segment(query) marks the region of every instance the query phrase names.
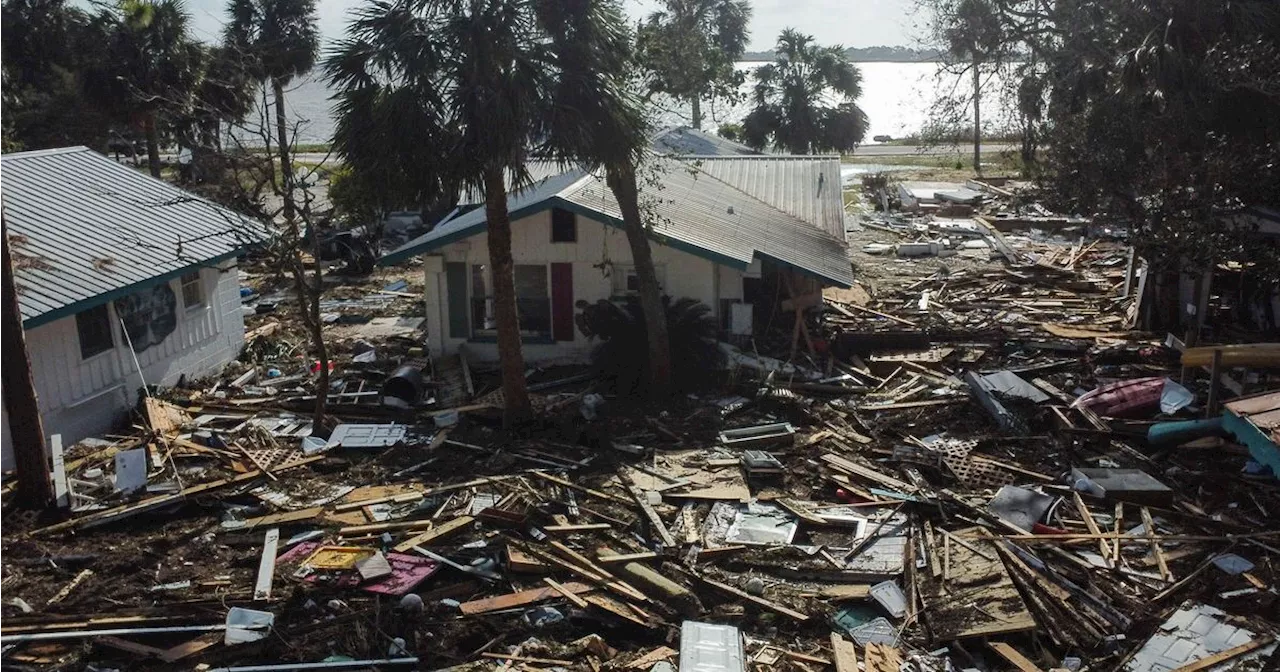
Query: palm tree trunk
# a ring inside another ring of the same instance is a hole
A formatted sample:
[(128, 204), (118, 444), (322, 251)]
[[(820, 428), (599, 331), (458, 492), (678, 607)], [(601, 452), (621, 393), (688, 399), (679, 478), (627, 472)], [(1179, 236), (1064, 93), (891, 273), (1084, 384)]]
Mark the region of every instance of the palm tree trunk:
[(511, 225), (502, 166), (485, 169), (485, 200), (488, 248), (492, 277), (498, 348), (504, 397), (504, 423), (508, 426), (526, 421), (533, 416), (526, 383), (515, 295)]
[[(282, 189), (286, 194), (291, 194), (294, 187), (293, 170), (289, 155), (290, 145), (288, 138), (287, 120), (285, 114), (284, 102), (283, 81), (278, 78), (272, 78), (272, 85), (274, 90), (276, 114), (276, 122), (281, 163), (281, 178)], [(287, 221), (292, 221), (295, 214), (294, 210), (293, 199), (287, 195), (284, 199), (284, 216)]]
[(692, 125), (694, 129), (701, 129), (702, 125), (702, 115), (700, 95), (695, 95), (692, 100)]
[(607, 183), (619, 204), (623, 217), (625, 230), (632, 254), (638, 280), (641, 307), (644, 315), (647, 335), (649, 362), (649, 396), (656, 401), (665, 398), (670, 389), (672, 374), (670, 346), (665, 310), (661, 300), (660, 290), (652, 257), (652, 253), (638, 204), (638, 191), (634, 163), (608, 165), (606, 175)]
[(981, 156), (981, 127), (980, 104), (980, 82), (979, 61), (975, 58), (972, 69), (973, 85), (974, 131), (974, 139), (973, 162), (976, 175), (982, 177)]
[(54, 501), (42, 422), (28, 353), (26, 348), (9, 243), (7, 227), (1, 227), (3, 239), (2, 319), (0, 324), (5, 360), (10, 362), (2, 368), (3, 380), (0, 389), (3, 393), (3, 406), (10, 420), (10, 432), (18, 479), (17, 490), (18, 504), (29, 509), (44, 509)]
[[(314, 283), (307, 298), (306, 310), (311, 314), (311, 336), (317, 352), (319, 368), (316, 386), (317, 396), (313, 416), (313, 433), (319, 432), (324, 423), (328, 394), (330, 387), (329, 354), (323, 333), (323, 321), (320, 303), (323, 291), (322, 265), (319, 261), (320, 257), (320, 248), (319, 237), (315, 226), (308, 226), (314, 264), (313, 279)], [(286, 204), (290, 203), (293, 198), (286, 198)]]
[(144, 128), (145, 132), (150, 173), (154, 178), (161, 178), (161, 162), (159, 152), (159, 141), (156, 116), (156, 110), (149, 110), (145, 112), (144, 121)]

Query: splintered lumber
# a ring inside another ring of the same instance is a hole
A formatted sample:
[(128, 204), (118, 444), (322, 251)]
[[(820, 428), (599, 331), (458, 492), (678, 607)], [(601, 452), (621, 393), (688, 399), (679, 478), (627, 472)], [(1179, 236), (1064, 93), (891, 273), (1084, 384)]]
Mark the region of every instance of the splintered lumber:
[(873, 481), (888, 488), (905, 493), (909, 493), (918, 489), (914, 486), (870, 468), (851, 461), (837, 455), (829, 453), (822, 456), (821, 460), (838, 471)]
[[(1162, 578), (1166, 581), (1171, 583), (1174, 581), (1172, 573), (1169, 569), (1165, 555), (1159, 544), (1159, 542), (1153, 539), (1150, 543), (1151, 549), (1157, 563)], [(1141, 507), (1140, 511), (1143, 522), (1145, 532), (1149, 535), (1155, 535), (1155, 527), (1150, 513), (1147, 507)]]
[(626, 554), (615, 554), (597, 553), (597, 562), (604, 564), (614, 564), (627, 563), (642, 560), (646, 560), (658, 558), (659, 554), (649, 551)]
[(516, 662), (563, 666), (569, 666), (575, 663), (569, 660), (539, 658), (535, 657), (528, 657), (488, 652), (483, 652), (481, 657), (500, 660), (506, 660)]
[(798, 518), (810, 524), (819, 526), (826, 525), (826, 521), (815, 515), (800, 503), (790, 498), (777, 498), (774, 502)]
[(540, 471), (531, 471), (530, 474), (537, 477), (562, 486), (582, 492), (591, 496), (627, 506), (631, 506), (631, 502), (622, 498), (576, 484), (571, 481)]
[(919, 326), (914, 322), (898, 317), (859, 305), (855, 303), (847, 303), (846, 306), (857, 311), (883, 318), (909, 326), (914, 328)]
[(702, 582), (718, 590), (725, 592), (774, 612), (788, 617), (800, 622), (805, 622), (809, 620), (809, 616), (773, 602), (750, 594), (735, 587), (704, 577), (699, 577)]
[(273, 526), (311, 520), (321, 515), (324, 511), (324, 507), (317, 506), (295, 511), (278, 513), (244, 520), (244, 530), (251, 530), (260, 526)]
[(79, 573), (65, 586), (57, 593), (47, 601), (46, 605), (52, 605), (62, 601), (78, 586), (94, 574), (93, 570), (85, 569)]
[(562, 562), (566, 569), (575, 566), (586, 569), (585, 574), (579, 568), (578, 572), (590, 579), (592, 574), (601, 577), (604, 585), (622, 596), (642, 602), (648, 602), (649, 598), (632, 586), (614, 576), (606, 569), (594, 563), (590, 559), (559, 541), (551, 541), (550, 546), (571, 562)]
[(1018, 668), (1022, 672), (1044, 672), (1040, 668), (1018, 651), (1006, 643), (1000, 642), (988, 642), (989, 646), (998, 654), (1011, 664)]
[(572, 603), (582, 609), (588, 608), (588, 604), (585, 600), (578, 596), (571, 590), (565, 586), (548, 577), (544, 577), (543, 582), (558, 592)]
[(824, 598), (840, 601), (847, 600), (863, 600), (870, 597), (870, 584), (842, 584), (840, 585), (828, 586), (824, 587), (819, 591), (818, 595)]
[(676, 656), (679, 652), (667, 646), (660, 646), (638, 658), (625, 666), (626, 669), (635, 669), (648, 670), (657, 662)]
[(899, 672), (901, 665), (901, 654), (897, 648), (882, 644), (868, 643), (864, 649), (864, 663), (866, 672)]
[(160, 656), (161, 661), (172, 663), (195, 654), (216, 645), (221, 644), (224, 640), (224, 634), (215, 632), (203, 635), (165, 650)]
[[(175, 493), (148, 498), (139, 502), (116, 507), (32, 531), (30, 535), (35, 536), (59, 532), (70, 529), (86, 529), (110, 523), (182, 501), (186, 498), (209, 493), (223, 488), (246, 483), (264, 475), (261, 471), (256, 469), (237, 476), (192, 486)], [(323, 459), (324, 455), (309, 456), (275, 468), (275, 474)]]
[(836, 672), (859, 672), (857, 663), (856, 650), (853, 644), (838, 633), (832, 632), (830, 638)]
[[(941, 578), (928, 573), (918, 575), (918, 594), (924, 605), (923, 616), (935, 638), (942, 641), (1034, 630), (1037, 624), (1028, 610), (1005, 565), (998, 556), (984, 557), (975, 547), (991, 538), (980, 527), (944, 533), (944, 555), (951, 555), (949, 567), (945, 567)], [(947, 540), (956, 542), (948, 545)]]
[[(1090, 534), (1098, 535), (1102, 534), (1101, 530), (1097, 524), (1087, 506), (1078, 492), (1074, 491), (1072, 493), (1075, 506), (1083, 519)], [(1114, 566), (1110, 556), (1110, 546), (1105, 539), (1099, 538), (1098, 543), (1101, 552), (1101, 556), (1109, 568)]]
[(436, 542), (461, 531), (475, 522), (475, 518), (463, 515), (453, 519), (447, 522), (408, 539), (392, 547), (396, 552), (406, 552), (416, 546), (423, 546)]
[[(557, 589), (549, 587), (541, 587), (489, 598), (471, 601), (462, 603), (459, 608), (461, 613), (465, 615), (475, 615), (519, 607), (559, 597), (561, 593)], [(595, 590), (594, 586), (578, 582), (567, 582), (560, 586), (576, 595)]]
[(650, 628), (655, 627), (642, 617), (634, 607), (628, 603), (619, 600), (602, 593), (592, 593), (584, 596), (587, 601), (597, 607), (643, 627)]
[(161, 658), (165, 654), (165, 650), (155, 647), (112, 636), (106, 636), (95, 639), (96, 643), (145, 657), (152, 658), (150, 657)]
[(656, 511), (646, 498), (644, 494), (631, 480), (621, 468), (617, 473), (622, 483), (648, 521), (653, 532), (658, 535), (661, 544), (665, 547), (670, 548), (679, 546)]
[(1172, 672), (1198, 672), (1209, 668), (1236, 657), (1270, 644), (1275, 638), (1270, 635), (1261, 635), (1253, 640), (1220, 652), (1176, 669)]
[(555, 525), (543, 526), (543, 531), (550, 533), (570, 533), (592, 531), (608, 530), (613, 527), (608, 523), (589, 523), (587, 524), (577, 524)]

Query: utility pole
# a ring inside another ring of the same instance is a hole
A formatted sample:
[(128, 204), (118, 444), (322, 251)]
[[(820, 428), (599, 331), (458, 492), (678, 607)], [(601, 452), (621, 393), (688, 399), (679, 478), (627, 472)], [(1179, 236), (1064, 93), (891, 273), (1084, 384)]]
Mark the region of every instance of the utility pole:
[(8, 363), (0, 368), (0, 384), (3, 388), (3, 405), (8, 418), (18, 478), (17, 503), (27, 508), (42, 509), (51, 505), (54, 500), (43, 428), (22, 325), (7, 227), (0, 222), (0, 236), (3, 248), (3, 274), (0, 300), (3, 304), (0, 308), (0, 343)]

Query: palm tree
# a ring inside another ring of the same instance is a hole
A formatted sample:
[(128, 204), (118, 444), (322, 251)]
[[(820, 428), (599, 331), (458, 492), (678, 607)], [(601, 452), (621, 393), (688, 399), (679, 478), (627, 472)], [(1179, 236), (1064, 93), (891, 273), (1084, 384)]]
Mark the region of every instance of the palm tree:
[(159, 113), (183, 110), (187, 107), (200, 76), (203, 53), (199, 45), (190, 39), (187, 30), (187, 18), (180, 0), (123, 0), (115, 14), (103, 19), (114, 22), (107, 49), (107, 60), (95, 74), (96, 92), (110, 107), (123, 106), (127, 113), (141, 118), (145, 132), (150, 173), (160, 178), (161, 168), (159, 153)]
[(671, 351), (667, 322), (639, 197), (637, 170), (647, 152), (647, 128), (639, 101), (626, 82), (635, 65), (631, 38), (616, 2), (598, 1), (585, 4), (577, 11), (548, 13), (544, 21), (552, 27), (550, 45), (561, 68), (547, 120), (551, 142), (542, 151), (563, 161), (579, 163), (590, 169), (604, 167), (607, 184), (619, 205), (636, 272), (648, 354), (648, 393), (655, 401), (666, 397), (673, 377)]
[(994, 58), (1004, 43), (1000, 19), (995, 10), (988, 0), (960, 0), (951, 13), (949, 25), (942, 31), (949, 53), (956, 58), (970, 61), (974, 120), (973, 155), (974, 170), (978, 176), (982, 176), (981, 161), (981, 111), (980, 107), (981, 91), (981, 65), (990, 59)]
[(692, 105), (692, 127), (701, 128), (703, 117), (701, 103), (704, 98), (724, 97), (736, 99), (743, 76), (735, 67), (735, 61), (741, 58), (745, 50), (752, 10), (748, 0), (662, 0), (664, 10), (652, 13), (640, 27), (637, 45), (639, 58), (647, 71), (647, 83), (650, 93), (662, 92)]
[(810, 36), (788, 27), (780, 34), (775, 50), (777, 56), (774, 63), (760, 67), (755, 71), (754, 108), (744, 120), (744, 136), (748, 144), (761, 149), (768, 144), (795, 154), (832, 151), (850, 152), (862, 141), (868, 126), (867, 116), (854, 102), (861, 94), (861, 72), (848, 59), (842, 46), (818, 46)]
[[(225, 41), (228, 47), (238, 50), (247, 56), (257, 76), (268, 79), (273, 89), (283, 191), (290, 192), (294, 189), (293, 168), (290, 158), (290, 144), (284, 99), (284, 87), (295, 78), (307, 74), (315, 64), (319, 47), (315, 0), (231, 0), (228, 9), (229, 21), (226, 27)], [(294, 217), (293, 199), (285, 198), (284, 215), (288, 221)]]

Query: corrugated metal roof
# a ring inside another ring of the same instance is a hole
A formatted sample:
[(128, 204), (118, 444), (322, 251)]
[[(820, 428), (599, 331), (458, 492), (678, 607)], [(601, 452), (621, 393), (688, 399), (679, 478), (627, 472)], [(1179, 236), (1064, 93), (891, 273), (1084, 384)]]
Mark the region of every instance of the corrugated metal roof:
[[(652, 205), (656, 220), (651, 231), (660, 242), (723, 264), (743, 268), (758, 256), (780, 262), (847, 287), (854, 281), (844, 242), (797, 217), (755, 198), (693, 166), (668, 159), (655, 159), (661, 165), (663, 189)], [(547, 181), (512, 198), (508, 208), (515, 219), (552, 206), (572, 209), (610, 224), (621, 225), (621, 211), (602, 178), (575, 171)], [(442, 246), (484, 230), (485, 212), (480, 208), (445, 222), (429, 233), (404, 245), (384, 258), (386, 264)]]
[[(470, 236), (483, 229), (486, 224), (486, 214), (483, 207), (478, 207), (440, 222), (431, 231), (408, 242), (382, 257), (379, 263), (386, 264), (396, 263), (414, 255), (440, 247), (460, 238)], [(544, 177), (517, 192), (508, 195), (508, 210), (514, 220), (522, 216), (521, 212), (531, 208), (536, 209), (584, 176), (584, 171), (576, 168), (548, 177)]]
[(729, 140), (712, 133), (688, 127), (673, 127), (659, 131), (653, 135), (650, 142), (652, 150), (661, 154), (711, 156), (731, 156), (760, 155), (760, 152), (746, 145)]
[(146, 284), (174, 277), (193, 267), (229, 257), (242, 248), (257, 227), (248, 219), (83, 147), (8, 154), (0, 158), (3, 210), (15, 266), (15, 277), (24, 324), (28, 328), (98, 305)]
[(701, 170), (761, 200), (778, 209), (811, 223), (841, 240), (845, 240), (844, 211), (839, 156), (801, 156), (771, 155), (755, 157), (687, 157), (687, 160), (697, 163)]
[[(545, 180), (567, 173), (571, 168), (559, 162), (540, 160), (527, 162), (526, 167), (528, 174), (527, 182), (523, 186), (523, 190), (532, 189)], [(476, 189), (464, 189), (459, 195), (459, 204), (474, 204), (483, 202), (483, 191)], [(504, 177), (509, 192), (513, 191), (515, 180), (513, 175), (508, 170)]]

